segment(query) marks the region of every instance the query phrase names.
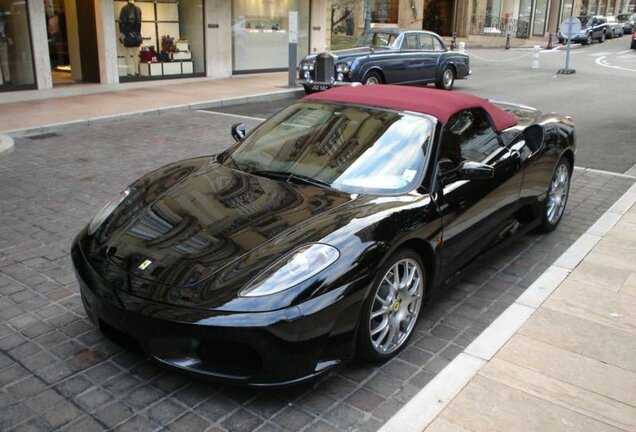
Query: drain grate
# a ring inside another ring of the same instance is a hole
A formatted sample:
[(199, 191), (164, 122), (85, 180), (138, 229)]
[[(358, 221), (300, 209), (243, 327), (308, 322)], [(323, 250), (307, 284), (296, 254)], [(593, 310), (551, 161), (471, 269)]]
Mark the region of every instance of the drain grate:
[(45, 133), (37, 135), (35, 135), (27, 137), (28, 139), (35, 140), (41, 140), (56, 137), (61, 136), (60, 134), (53, 132), (49, 132), (51, 133)]

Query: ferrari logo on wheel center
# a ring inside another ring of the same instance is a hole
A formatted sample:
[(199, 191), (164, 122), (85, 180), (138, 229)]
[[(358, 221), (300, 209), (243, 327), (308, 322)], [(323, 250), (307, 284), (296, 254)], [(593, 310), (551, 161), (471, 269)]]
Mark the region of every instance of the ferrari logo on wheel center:
[(393, 312), (397, 312), (400, 308), (400, 302), (396, 300), (392, 303), (391, 308)]

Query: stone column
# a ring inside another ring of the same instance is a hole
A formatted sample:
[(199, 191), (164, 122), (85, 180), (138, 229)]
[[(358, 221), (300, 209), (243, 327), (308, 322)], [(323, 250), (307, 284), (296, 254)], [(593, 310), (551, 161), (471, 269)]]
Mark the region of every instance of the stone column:
[(232, 30), (231, 1), (227, 0), (205, 0), (205, 18), (204, 22), (206, 58), (206, 76), (213, 78), (226, 78), (232, 76)]
[(32, 43), (32, 53), (34, 65), (36, 82), (38, 89), (48, 89), (52, 88), (51, 66), (48, 45), (48, 39), (44, 6), (44, 2), (31, 0), (27, 2), (28, 9), (29, 13)]
[(311, 3), (311, 9), (310, 14), (311, 18), (310, 27), (310, 53), (318, 52), (322, 52), (331, 45), (331, 12), (332, 0), (313, 0)]
[(113, 0), (95, 0), (96, 28), (100, 76), (100, 82), (103, 84), (114, 84), (119, 83), (117, 52), (117, 47), (118, 31), (116, 31), (115, 23), (114, 4)]

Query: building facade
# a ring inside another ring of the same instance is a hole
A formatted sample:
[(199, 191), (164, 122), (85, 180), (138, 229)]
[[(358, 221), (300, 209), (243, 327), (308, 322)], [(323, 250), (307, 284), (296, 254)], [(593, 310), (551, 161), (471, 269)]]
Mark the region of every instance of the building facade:
[(316, 50), (324, 50), (328, 41), (330, 0), (0, 0), (0, 91), (47, 89), (79, 82), (101, 83), (109, 85), (128, 82), (194, 77), (226, 78), (236, 74), (287, 69), (291, 11), (297, 13), (297, 58)]

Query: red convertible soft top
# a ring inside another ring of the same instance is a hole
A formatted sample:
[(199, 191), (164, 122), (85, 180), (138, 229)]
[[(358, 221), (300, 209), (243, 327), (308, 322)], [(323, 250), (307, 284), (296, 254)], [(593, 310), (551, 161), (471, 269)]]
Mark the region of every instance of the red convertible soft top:
[(517, 124), (516, 117), (482, 98), (459, 92), (420, 87), (388, 85), (337, 87), (323, 92), (311, 94), (303, 99), (308, 100), (338, 102), (373, 106), (392, 109), (412, 111), (431, 115), (439, 119), (441, 123), (446, 124), (452, 115), (464, 109), (481, 108), (485, 110), (490, 117), (496, 131), (500, 132)]

